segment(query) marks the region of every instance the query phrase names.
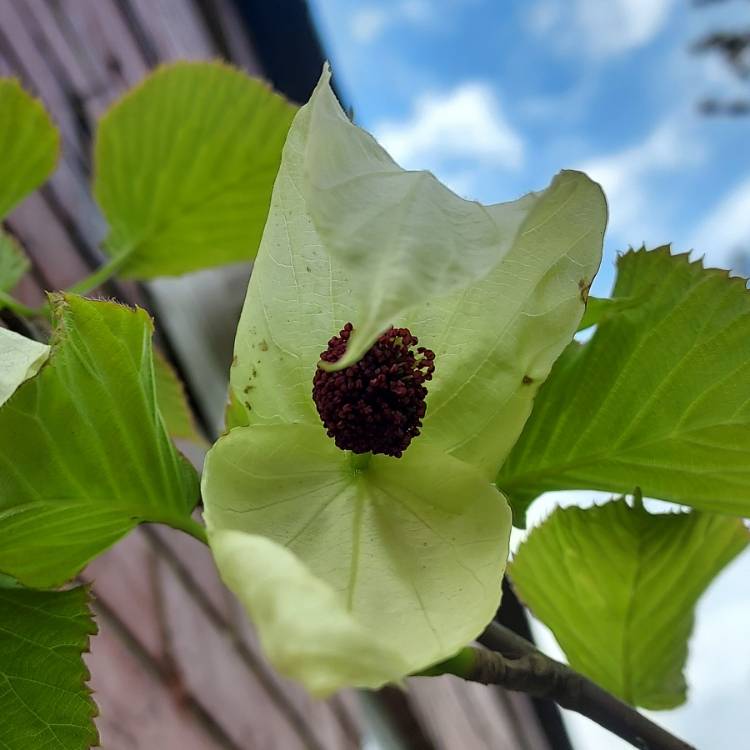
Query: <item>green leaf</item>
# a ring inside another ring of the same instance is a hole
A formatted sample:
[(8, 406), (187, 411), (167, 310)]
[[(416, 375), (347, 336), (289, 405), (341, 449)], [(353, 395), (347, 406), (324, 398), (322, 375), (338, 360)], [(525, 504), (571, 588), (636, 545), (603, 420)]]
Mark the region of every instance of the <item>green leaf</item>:
[(59, 134), (41, 103), (23, 90), (17, 80), (5, 78), (0, 80), (0, 153), (2, 157), (0, 168), (0, 219), (5, 217), (20, 200), (43, 183), (54, 169), (59, 155)]
[(94, 192), (111, 228), (105, 249), (114, 256), (127, 255), (119, 271), (123, 276), (142, 278), (189, 272), (193, 270), (253, 258), (259, 245), (284, 140), (296, 108), (267, 87), (264, 83), (220, 62), (182, 62), (161, 68), (123, 98), (103, 117), (97, 135), (95, 151), (96, 173)]
[(100, 742), (93, 721), (97, 709), (85, 684), (90, 677), (81, 655), (88, 650), (89, 637), (97, 632), (88, 608), (86, 588), (77, 588), (61, 592), (50, 592), (0, 588), (0, 746), (5, 750), (86, 750)]
[(70, 295), (53, 297), (56, 326), (50, 358), (37, 376), (26, 382), (0, 410), (0, 570), (33, 587), (53, 587), (75, 575), (90, 560), (142, 521), (160, 522), (191, 530), (190, 512), (197, 501), (197, 477), (192, 467), (177, 453), (167, 435), (156, 402), (151, 348), (152, 324), (145, 312), (106, 302), (96, 302)]
[(12, 290), (28, 270), (30, 266), (29, 260), (23, 252), (14, 238), (0, 229), (0, 292), (8, 292)]
[[(300, 110), (289, 133), (265, 231), (237, 333), (231, 379), (233, 424), (244, 422), (237, 410), (245, 407), (245, 421), (256, 423), (295, 422), (321, 425), (310, 395), (312, 377), (328, 340), (349, 321), (366, 331), (357, 351), (385, 324), (406, 325), (437, 355), (435, 376), (430, 386), (423, 438), (476, 465), (491, 479), (520, 432), (530, 410), (534, 394), (560, 352), (571, 339), (585, 307), (581, 297), (598, 268), (607, 209), (600, 188), (579, 172), (562, 172), (548, 189), (511, 203), (485, 207), (459, 199), (431, 178), (399, 170), (369, 135), (349, 124), (332, 95), (325, 74), (310, 103)], [(388, 186), (404, 179), (412, 210), (406, 213), (394, 202)], [(350, 170), (361, 170), (351, 179), (359, 188), (344, 182)], [(334, 162), (338, 152), (347, 156), (343, 163)]]
[(638, 485), (646, 496), (736, 515), (750, 515), (750, 295), (743, 280), (729, 277), (724, 271), (703, 268), (700, 261), (690, 262), (687, 255), (671, 255), (667, 247), (652, 251), (630, 251), (619, 259), (614, 297), (643, 298), (642, 304), (602, 320), (590, 342), (571, 345), (557, 362), (540, 394), (522, 435), (496, 479), (498, 486), (510, 496), (515, 511), (521, 511), (535, 496), (550, 489), (596, 489), (624, 493)]
[(0, 408), (8, 400), (22, 383), (36, 374), (49, 355), (49, 348), (50, 347), (0, 327)]
[(198, 432), (192, 411), (187, 399), (184, 385), (171, 365), (159, 351), (154, 350), (154, 372), (157, 402), (168, 433), (174, 438), (200, 443), (206, 442)]
[(480, 633), (497, 609), (510, 529), (510, 513), (504, 498), (471, 467), (416, 440), (401, 459), (373, 455), (368, 466), (355, 469), (319, 426), (299, 425), (253, 426), (234, 429), (210, 450), (204, 471), (203, 494), (210, 543), (223, 578), (251, 613), (268, 657), (281, 672), (304, 683), (315, 695), (325, 695), (347, 685), (375, 688), (451, 656)]
[(682, 704), (687, 696), (683, 672), (696, 601), (720, 571), (747, 546), (750, 536), (740, 520), (699, 512), (652, 515), (640, 505), (631, 508), (622, 498), (599, 507), (558, 509), (540, 526), (534, 529), (517, 553), (509, 569), (514, 586), (533, 613), (551, 629), (567, 656), (571, 665), (625, 701), (651, 709), (667, 709)]

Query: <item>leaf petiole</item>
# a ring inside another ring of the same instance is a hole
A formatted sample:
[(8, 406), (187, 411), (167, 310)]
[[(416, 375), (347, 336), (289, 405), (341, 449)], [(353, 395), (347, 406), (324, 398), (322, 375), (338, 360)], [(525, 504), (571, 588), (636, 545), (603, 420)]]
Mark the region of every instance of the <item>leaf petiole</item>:
[(454, 675), (462, 678), (466, 680), (472, 680), (476, 668), (477, 656), (477, 650), (472, 647), (465, 647), (452, 657), (436, 664), (412, 675), (413, 676), (438, 676), (446, 674)]
[(76, 294), (83, 295), (100, 286), (107, 281), (120, 270), (133, 253), (134, 247), (131, 247), (118, 253), (111, 258), (88, 276), (72, 285), (65, 291)]
[(22, 303), (6, 292), (0, 291), (0, 310), (7, 308), (18, 315), (25, 317), (34, 317), (40, 315), (45, 308), (32, 308)]
[(171, 520), (165, 523), (173, 528), (177, 529), (186, 533), (206, 545), (208, 545), (208, 540), (205, 526), (198, 522), (193, 517), (188, 517), (178, 520)]
[[(84, 295), (102, 285), (118, 272), (132, 254), (134, 248), (129, 248), (113, 257), (94, 271), (89, 275), (69, 287), (64, 291), (75, 294)], [(36, 308), (30, 307), (22, 303), (7, 293), (0, 291), (0, 310), (6, 308), (25, 318), (47, 316), (50, 304), (46, 303)]]

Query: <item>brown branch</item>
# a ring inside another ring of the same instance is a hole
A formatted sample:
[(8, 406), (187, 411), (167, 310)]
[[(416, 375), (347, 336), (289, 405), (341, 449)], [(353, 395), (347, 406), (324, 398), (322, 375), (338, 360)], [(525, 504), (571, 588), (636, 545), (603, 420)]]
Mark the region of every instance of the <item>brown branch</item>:
[(641, 750), (696, 750), (692, 746), (671, 734), (584, 676), (567, 666), (548, 657), (536, 649), (533, 644), (498, 623), (492, 622), (478, 640), (487, 649), (472, 649), (474, 657), (472, 665), (468, 671), (460, 675), (465, 679), (482, 683), (499, 685), (510, 690), (521, 691), (534, 696), (552, 699), (562, 707), (582, 714)]

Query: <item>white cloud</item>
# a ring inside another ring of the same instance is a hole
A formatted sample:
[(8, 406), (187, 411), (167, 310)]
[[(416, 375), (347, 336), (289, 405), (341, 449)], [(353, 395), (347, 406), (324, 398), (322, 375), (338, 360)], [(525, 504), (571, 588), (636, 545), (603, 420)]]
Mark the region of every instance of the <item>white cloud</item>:
[(651, 184), (653, 178), (679, 171), (684, 168), (701, 162), (704, 157), (704, 151), (700, 144), (695, 143), (688, 132), (672, 120), (661, 123), (640, 143), (620, 151), (588, 160), (578, 166), (603, 186), (610, 209), (609, 232), (625, 243), (637, 244), (646, 240), (650, 245), (673, 238), (658, 236), (661, 226), (660, 213), (665, 209), (663, 197), (655, 196)]
[(423, 23), (430, 19), (433, 15), (433, 11), (430, 6), (430, 3), (425, 0), (404, 0), (399, 7), (402, 17), (414, 23)]
[[(523, 164), (524, 148), (523, 141), (506, 119), (496, 95), (488, 85), (480, 82), (467, 82), (444, 94), (426, 94), (418, 99), (411, 116), (400, 122), (389, 121), (380, 123), (373, 129), (377, 139), (401, 165), (407, 168), (427, 168), (438, 172), (449, 162), (459, 160), (473, 162), (470, 167), (490, 166), (511, 169), (519, 168)], [(461, 169), (465, 172), (467, 164), (461, 163)]]
[(706, 217), (702, 219), (691, 234), (690, 246), (700, 254), (705, 253), (709, 262), (720, 266), (732, 261), (735, 253), (742, 250), (750, 251), (750, 176), (748, 176), (724, 195)]
[(594, 52), (605, 55), (617, 53), (642, 46), (647, 43), (661, 31), (668, 19), (675, 0), (610, 0), (606, 3), (599, 0), (578, 0), (577, 5), (579, 21), (586, 34)]
[(555, 28), (562, 20), (564, 9), (559, 0), (539, 0), (529, 8), (525, 18), (527, 28), (538, 35), (545, 35), (552, 32)]
[(371, 43), (379, 37), (391, 26), (403, 23), (419, 25), (429, 21), (432, 17), (429, 4), (426, 0), (402, 0), (402, 2), (387, 6), (383, 5), (371, 5), (358, 8), (352, 15), (350, 21), (351, 34), (354, 40), (361, 43)]
[(539, 0), (530, 10), (526, 18), (528, 29), (541, 36), (554, 36), (567, 51), (578, 51), (583, 49), (593, 56), (606, 57), (637, 48), (649, 42), (664, 28), (675, 5), (675, 0), (587, 0)]
[(351, 32), (353, 37), (356, 41), (365, 43), (370, 42), (377, 38), (390, 22), (390, 16), (384, 9), (376, 7), (366, 7), (357, 10), (353, 15), (351, 19)]

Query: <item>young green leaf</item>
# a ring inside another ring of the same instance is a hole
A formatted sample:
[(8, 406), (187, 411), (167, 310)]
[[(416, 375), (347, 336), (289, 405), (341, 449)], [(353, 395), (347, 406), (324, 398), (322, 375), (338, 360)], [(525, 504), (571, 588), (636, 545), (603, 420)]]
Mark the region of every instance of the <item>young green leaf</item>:
[(0, 328), (0, 408), (8, 400), (22, 383), (36, 374), (49, 355), (49, 347), (45, 345), (17, 334), (4, 328)]
[(154, 375), (158, 406), (168, 432), (174, 438), (200, 443), (205, 442), (198, 431), (192, 411), (187, 399), (184, 385), (171, 365), (164, 356), (158, 350), (154, 350)]
[(0, 229), (0, 292), (8, 292), (12, 290), (28, 270), (30, 265), (29, 261), (13, 237)]
[(348, 454), (338, 449), (319, 426), (289, 425), (237, 427), (219, 441), (207, 457), (203, 481), (209, 539), (222, 577), (251, 613), (265, 649), (281, 672), (303, 682), (314, 694), (325, 695), (348, 685), (376, 688), (450, 656), (480, 633), (497, 608), (510, 528), (510, 513), (503, 497), (473, 468), (418, 441), (399, 459), (374, 455), (366, 471), (352, 469)]
[(0, 219), (4, 218), (19, 201), (45, 181), (54, 169), (59, 153), (59, 134), (41, 103), (23, 90), (17, 80), (5, 78), (0, 80), (0, 163)]
[(572, 666), (630, 704), (653, 709), (670, 709), (686, 701), (686, 686), (683, 674), (695, 603), (719, 572), (747, 546), (750, 536), (740, 520), (706, 513), (649, 514), (641, 505), (630, 507), (622, 498), (599, 507), (558, 509), (540, 526), (533, 530), (508, 567), (514, 586), (533, 613), (552, 630)]
[(220, 62), (181, 62), (161, 68), (116, 104), (101, 120), (95, 147), (96, 176), (93, 190), (111, 228), (104, 248), (113, 256), (125, 256), (119, 272), (126, 277), (146, 278), (174, 274), (251, 258), (257, 252), (284, 141), (296, 108), (261, 82)]
[(620, 258), (614, 296), (641, 299), (641, 304), (602, 319), (590, 342), (571, 345), (557, 362), (539, 395), (522, 435), (496, 479), (499, 487), (509, 495), (519, 514), (540, 492), (562, 489), (597, 489), (624, 493), (639, 485), (644, 494), (710, 511), (750, 516), (750, 295), (742, 279), (729, 277), (725, 271), (703, 268), (700, 261), (690, 262), (687, 255), (671, 255), (667, 247), (652, 251), (630, 251)]
[(86, 588), (77, 588), (61, 592), (36, 591), (0, 587), (0, 732), (0, 746), (6, 750), (40, 750), (44, 748), (59, 750), (85, 750), (98, 744), (99, 738), (93, 722), (97, 709), (85, 684), (90, 677), (81, 655), (88, 650), (89, 637), (97, 632), (88, 608)]
[(71, 295), (53, 297), (56, 328), (48, 362), (35, 377), (23, 384), (0, 410), (0, 570), (33, 587), (52, 587), (74, 576), (91, 559), (142, 521), (164, 522), (179, 528), (192, 528), (191, 511), (197, 500), (197, 477), (192, 467), (177, 453), (167, 435), (156, 404), (151, 347), (152, 324), (146, 313), (112, 303), (90, 301)]

